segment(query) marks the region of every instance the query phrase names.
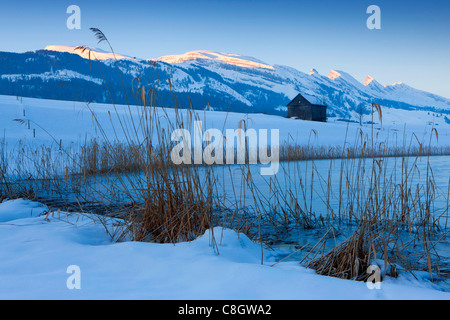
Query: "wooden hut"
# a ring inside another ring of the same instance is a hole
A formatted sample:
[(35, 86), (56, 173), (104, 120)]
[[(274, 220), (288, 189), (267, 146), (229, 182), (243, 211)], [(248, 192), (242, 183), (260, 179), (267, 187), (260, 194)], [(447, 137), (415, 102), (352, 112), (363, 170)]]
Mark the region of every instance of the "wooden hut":
[(316, 97), (304, 94), (305, 95), (299, 94), (287, 105), (288, 111), (288, 118), (297, 118), (305, 120), (326, 122), (327, 120), (326, 109), (327, 111), (327, 106), (321, 104), (321, 100)]

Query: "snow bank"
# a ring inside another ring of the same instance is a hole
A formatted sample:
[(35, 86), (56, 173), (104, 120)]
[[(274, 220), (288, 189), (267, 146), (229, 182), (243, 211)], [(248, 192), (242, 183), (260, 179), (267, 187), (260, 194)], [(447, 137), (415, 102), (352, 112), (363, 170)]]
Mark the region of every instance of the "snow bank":
[[(382, 283), (380, 290), (369, 290), (364, 283), (320, 276), (294, 262), (283, 262), (270, 267), (277, 259), (278, 252), (264, 250), (264, 265), (260, 264), (261, 257), (260, 246), (243, 235), (227, 229), (215, 228), (193, 242), (176, 244), (161, 244), (130, 242), (112, 243), (98, 216), (83, 214), (51, 213), (50, 215), (30, 217), (30, 212), (38, 213), (44, 207), (28, 201), (18, 200), (0, 203), (1, 216), (8, 216), (16, 219), (0, 223), (0, 299), (448, 299), (450, 294), (436, 290), (430, 283), (408, 279), (388, 279)], [(66, 283), (69, 276), (66, 269), (72, 265), (79, 266), (81, 273), (81, 289), (68, 289)], [(212, 243), (214, 238), (217, 244), (218, 254)]]
[(36, 217), (42, 214), (47, 212), (47, 207), (39, 203), (21, 199), (16, 200), (6, 201), (0, 204), (0, 222), (5, 222), (31, 217)]

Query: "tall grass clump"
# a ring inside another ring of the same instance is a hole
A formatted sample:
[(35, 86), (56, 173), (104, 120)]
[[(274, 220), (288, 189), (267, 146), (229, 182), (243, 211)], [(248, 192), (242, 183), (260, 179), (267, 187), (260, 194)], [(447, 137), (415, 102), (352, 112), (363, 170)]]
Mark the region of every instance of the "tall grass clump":
[[(385, 274), (396, 276), (399, 265), (405, 266), (410, 272), (414, 270), (425, 270), (429, 272), (432, 279), (440, 275), (440, 260), (435, 248), (438, 243), (445, 238), (448, 232), (442, 225), (442, 217), (449, 211), (444, 208), (436, 208), (434, 204), (438, 194), (433, 170), (430, 164), (430, 148), (424, 148), (422, 143), (418, 142), (418, 155), (411, 158), (407, 145), (403, 145), (404, 154), (400, 157), (390, 158), (386, 152), (387, 146), (383, 144), (375, 145), (371, 136), (365, 138), (361, 135), (360, 157), (353, 159), (350, 153), (340, 160), (336, 201), (334, 206), (330, 206), (332, 164), (326, 178), (314, 168), (314, 159), (312, 165), (313, 171), (325, 185), (322, 199), (327, 209), (326, 218), (333, 227), (341, 228), (350, 226), (350, 230), (354, 230), (346, 240), (308, 261), (307, 266), (316, 270), (319, 274), (357, 280), (366, 280), (369, 275), (367, 271), (370, 265), (376, 265), (380, 260)], [(426, 161), (425, 172), (421, 172), (418, 165), (419, 161)], [(433, 136), (438, 139), (438, 132), (432, 128), (429, 145)], [(381, 109), (376, 104), (377, 111), (382, 121)], [(314, 176), (312, 172), (309, 184), (313, 184)]]
[(0, 186), (1, 184), (0, 193), (0, 202), (2, 202), (7, 196), (9, 185), (8, 187), (8, 182), (6, 178), (7, 170), (6, 148), (6, 142), (4, 137), (0, 142)]
[[(107, 182), (104, 187), (104, 197), (107, 202), (118, 193), (122, 194), (123, 199), (128, 205), (123, 208), (121, 216), (126, 220), (127, 227), (120, 238), (130, 238), (137, 241), (151, 241), (160, 243), (186, 241), (192, 240), (202, 234), (213, 225), (213, 213), (217, 206), (217, 201), (214, 193), (215, 179), (209, 167), (200, 174), (197, 166), (175, 165), (171, 160), (170, 154), (174, 144), (171, 139), (172, 130), (192, 127), (194, 117), (192, 111), (187, 109), (185, 120), (179, 112), (178, 100), (174, 97), (174, 116), (169, 115), (164, 106), (156, 107), (155, 103), (158, 92), (157, 88), (144, 82), (142, 78), (136, 77), (133, 97), (127, 96), (124, 87), (124, 93), (128, 103), (124, 110), (119, 110), (111, 100), (114, 111), (108, 115), (114, 134), (112, 138), (105, 128), (105, 124), (99, 121), (93, 109), (87, 104), (102, 139), (101, 144), (91, 143), (89, 147), (83, 150), (83, 169), (87, 175), (100, 171), (112, 174), (115, 180), (114, 184)], [(106, 42), (114, 54), (114, 52), (106, 36), (98, 29), (92, 28), (99, 42)], [(77, 50), (88, 51), (90, 60), (96, 61), (95, 56), (87, 47), (78, 47)], [(130, 103), (133, 98), (135, 105)], [(102, 65), (98, 63), (100, 70)], [(120, 145), (117, 141), (123, 141)]]

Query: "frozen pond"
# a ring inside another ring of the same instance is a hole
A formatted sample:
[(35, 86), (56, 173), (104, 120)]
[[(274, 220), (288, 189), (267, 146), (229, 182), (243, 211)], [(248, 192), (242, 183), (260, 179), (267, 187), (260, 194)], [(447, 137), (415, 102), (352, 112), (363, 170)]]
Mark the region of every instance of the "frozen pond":
[[(281, 162), (278, 174), (271, 176), (261, 176), (260, 171), (261, 165), (234, 165), (196, 166), (200, 182), (210, 173), (215, 177), (214, 190), (221, 207), (230, 210), (240, 209), (259, 214), (286, 210), (301, 212), (308, 215), (330, 219), (334, 222), (349, 216), (357, 219), (369, 199), (376, 197), (378, 202), (384, 201), (383, 208), (388, 213), (387, 207), (397, 211), (408, 205), (411, 210), (418, 212), (428, 212), (445, 224), (448, 215), (450, 171), (450, 156), (433, 156), (429, 157), (413, 157), (376, 159), (343, 159)], [(22, 179), (15, 184), (39, 190), (38, 197), (42, 200), (50, 200), (59, 204), (70, 203), (119, 205), (137, 200), (134, 196), (130, 198), (130, 184), (140, 184), (145, 178), (141, 172), (88, 176), (72, 176), (68, 182), (66, 177), (44, 180)]]

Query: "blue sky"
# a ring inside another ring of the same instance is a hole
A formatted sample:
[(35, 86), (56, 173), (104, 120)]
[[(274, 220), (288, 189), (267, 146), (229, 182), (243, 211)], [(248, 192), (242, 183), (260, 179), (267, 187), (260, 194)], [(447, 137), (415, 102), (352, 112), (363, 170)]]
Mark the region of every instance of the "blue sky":
[[(352, 0), (277, 1), (269, 0), (214, 1), (190, 0), (140, 1), (136, 0), (84, 1), (14, 0), (0, 3), (0, 51), (22, 52), (44, 48), (47, 44), (96, 46), (96, 41), (88, 27), (98, 27), (107, 35), (116, 52), (142, 58), (156, 58), (163, 55), (176, 54), (199, 49), (241, 54), (258, 58), (268, 63), (287, 65), (307, 73), (313, 67), (326, 76), (330, 69), (347, 71), (361, 82), (369, 74), (383, 85), (401, 81), (414, 87), (450, 98), (450, 1), (438, 0), (434, 1)], [(68, 15), (65, 10), (71, 3), (81, 7), (81, 30), (70, 30), (65, 26)], [(370, 30), (366, 27), (367, 7), (373, 4), (381, 8), (381, 30)]]

